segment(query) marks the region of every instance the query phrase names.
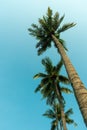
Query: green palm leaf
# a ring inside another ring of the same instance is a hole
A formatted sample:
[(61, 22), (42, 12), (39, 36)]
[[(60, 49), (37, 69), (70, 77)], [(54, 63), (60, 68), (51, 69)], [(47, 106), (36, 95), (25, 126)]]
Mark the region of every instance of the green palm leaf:
[(45, 69), (45, 70), (49, 75), (53, 69), (52, 60), (51, 62), (50, 58), (46, 57), (48, 58), (46, 58), (42, 60), (42, 64), (44, 65)]
[(47, 15), (48, 17), (52, 17), (52, 9), (51, 11), (50, 7), (48, 7)]
[(68, 94), (73, 93), (73, 91), (67, 88), (63, 87), (59, 88), (61, 89), (61, 91)]
[(57, 29), (58, 29), (63, 20), (65, 16), (64, 14), (62, 17), (58, 19), (58, 24)]
[(70, 84), (70, 82), (68, 78), (62, 75), (59, 75), (59, 81), (65, 84)]
[(71, 116), (69, 115), (73, 114), (73, 111), (71, 107), (69, 110), (65, 112), (67, 116)]
[(54, 33), (56, 31), (59, 25), (59, 19), (58, 21), (59, 17), (59, 13), (57, 12), (56, 12), (53, 17), (52, 23), (53, 31)]
[(51, 123), (51, 130), (55, 130), (57, 126), (57, 124), (56, 120), (53, 120)]
[(47, 75), (43, 73), (39, 73), (33, 76), (35, 77), (32, 78), (36, 79), (39, 78), (43, 78), (47, 76)]
[(58, 29), (58, 33), (59, 33), (63, 32), (71, 28), (72, 27), (73, 27), (77, 24), (73, 23), (67, 23), (69, 24), (65, 24), (60, 28)]
[(37, 85), (39, 86), (35, 89), (35, 93), (39, 91), (40, 91), (43, 86), (44, 85), (39, 84), (41, 85)]
[(55, 118), (55, 113), (50, 109), (48, 110), (42, 115), (47, 117), (53, 119)]

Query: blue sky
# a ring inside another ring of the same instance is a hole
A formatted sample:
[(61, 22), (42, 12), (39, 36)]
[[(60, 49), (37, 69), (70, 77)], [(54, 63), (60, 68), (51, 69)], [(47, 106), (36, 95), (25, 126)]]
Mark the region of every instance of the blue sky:
[[(54, 12), (57, 11), (62, 15), (65, 14), (65, 18), (64, 22), (74, 22), (78, 24), (73, 28), (62, 34), (62, 39), (63, 37), (66, 42), (69, 50), (68, 54), (79, 75), (86, 86), (87, 85), (87, 81), (86, 77), (87, 73), (87, 46), (87, 30), (86, 26), (87, 22), (87, 9), (86, 4), (87, 6), (87, 0), (72, 0), (74, 1), (66, 0), (63, 1), (59, 0), (31, 0), (33, 1), (25, 0), (0, 0), (0, 129), (3, 130), (50, 130), (50, 121), (44, 117), (42, 115), (48, 107), (45, 105), (45, 101), (41, 101), (41, 96), (38, 92), (38, 94), (34, 94), (34, 90), (37, 86), (39, 84), (39, 80), (33, 80), (33, 75), (39, 72), (43, 71), (43, 67), (41, 65), (41, 59), (48, 55), (52, 59), (54, 64), (56, 64), (58, 56), (57, 57), (56, 49), (52, 48), (46, 52), (46, 53), (39, 57), (37, 55), (37, 51), (35, 48), (36, 39), (30, 36), (29, 35), (27, 30), (33, 22), (37, 24), (38, 18), (42, 17), (42, 15), (46, 13), (48, 6), (52, 8)], [(77, 130), (82, 130), (82, 129), (86, 130), (84, 123), (77, 104), (73, 95), (68, 95), (70, 96), (66, 96), (67, 103), (69, 108), (73, 106), (74, 115), (71, 117), (78, 123), (78, 127), (75, 128)], [(73, 130), (74, 128), (72, 125), (67, 128)]]

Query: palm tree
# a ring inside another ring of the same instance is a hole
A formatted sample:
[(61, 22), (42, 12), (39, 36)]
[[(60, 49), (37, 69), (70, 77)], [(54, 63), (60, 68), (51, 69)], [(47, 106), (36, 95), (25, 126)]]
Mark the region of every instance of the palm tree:
[(61, 32), (63, 32), (72, 27), (76, 25), (73, 23), (64, 24), (61, 28), (60, 26), (62, 21), (63, 21), (64, 17), (64, 15), (61, 17), (59, 17), (59, 13), (57, 12), (53, 15), (52, 11), (49, 7), (48, 10), (48, 11), (46, 16), (42, 16), (44, 17), (41, 19), (39, 19), (39, 26), (35, 25), (37, 24), (32, 24), (32, 28), (30, 28), (28, 29), (31, 35), (32, 35), (38, 39), (36, 40), (40, 40), (39, 41), (36, 45), (36, 48), (38, 48), (38, 55), (42, 54), (46, 49), (51, 47), (52, 40), (53, 41), (55, 46), (58, 50), (58, 51), (60, 54), (64, 64), (69, 78), (74, 91), (75, 96), (77, 101), (82, 114), (86, 125), (87, 125), (87, 90), (84, 85), (80, 79), (80, 78), (77, 73), (72, 64), (66, 53), (67, 48), (66, 47), (63, 40), (59, 38), (61, 37), (60, 36)]
[(64, 112), (64, 108), (63, 110), (64, 104), (64, 99), (61, 93), (61, 91), (69, 93), (71, 92), (71, 90), (67, 88), (61, 87), (60, 86), (60, 82), (65, 84), (69, 84), (69, 82), (68, 78), (62, 75), (60, 75), (60, 71), (63, 64), (62, 60), (60, 60), (60, 62), (56, 65), (58, 66), (53, 66), (51, 60), (48, 58), (46, 58), (42, 60), (42, 64), (43, 64), (45, 68), (46, 74), (42, 73), (39, 73), (34, 76), (34, 78), (42, 78), (40, 83), (36, 89), (35, 92), (40, 91), (44, 98), (47, 98), (47, 102), (52, 102), (50, 103), (54, 102), (55, 99), (58, 99), (59, 103), (61, 107), (61, 114), (62, 122), (64, 130), (67, 130), (66, 126), (66, 122)]
[[(51, 119), (52, 120), (51, 125), (51, 130), (62, 130), (63, 126), (62, 127), (61, 113), (61, 108), (59, 104), (55, 104), (55, 102), (52, 108), (47, 110), (43, 115), (44, 116), (45, 116)], [(72, 113), (73, 115), (73, 111), (71, 108), (65, 112), (65, 119), (67, 124), (73, 124), (74, 126), (78, 126), (77, 125), (74, 121), (74, 120), (69, 117)]]

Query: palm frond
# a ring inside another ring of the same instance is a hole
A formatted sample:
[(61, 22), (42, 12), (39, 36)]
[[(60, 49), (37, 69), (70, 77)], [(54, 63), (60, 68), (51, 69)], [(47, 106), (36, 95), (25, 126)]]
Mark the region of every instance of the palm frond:
[(31, 25), (31, 26), (36, 29), (39, 29), (38, 25), (34, 24)]
[(45, 40), (47, 39), (43, 39), (37, 43), (36, 48), (40, 47), (39, 48), (38, 51), (38, 55), (40, 55), (49, 48), (51, 47), (51, 39), (49, 38), (50, 39)]
[(56, 12), (53, 17), (52, 22), (53, 31), (54, 33), (57, 29), (59, 25), (59, 14), (60, 13)]
[(69, 79), (65, 76), (61, 75), (59, 75), (59, 81), (62, 83), (66, 84), (70, 84), (70, 83)]
[(53, 91), (53, 89), (50, 83), (48, 83), (48, 85), (47, 83), (41, 91), (42, 96), (43, 94), (43, 98), (48, 98), (49, 94), (50, 96)]
[(73, 93), (73, 91), (68, 88), (63, 87), (59, 88), (61, 89), (61, 92), (63, 92), (67, 94)]
[[(45, 30), (43, 31), (47, 31), (45, 32), (49, 34), (49, 27), (45, 20), (40, 18), (39, 17), (39, 22), (40, 26)], [(44, 18), (45, 18), (45, 17), (44, 16)]]
[(67, 52), (68, 50), (66, 46), (66, 44), (64, 40), (59, 38), (59, 41), (62, 45)]
[(35, 93), (39, 91), (41, 90), (39, 89), (41, 89), (43, 85), (39, 84), (37, 88), (35, 89)]
[(41, 81), (41, 82), (35, 90), (35, 92), (40, 91), (40, 92), (44, 90), (45, 92), (45, 87), (47, 87), (48, 83), (48, 78), (43, 78)]
[(73, 111), (71, 107), (69, 110), (65, 112), (65, 116), (67, 124), (73, 124), (76, 128), (77, 124), (74, 120), (69, 117), (72, 113), (73, 115)]
[(43, 78), (47, 76), (47, 75), (43, 73), (39, 73), (33, 76), (35, 77), (32, 78), (36, 79), (39, 78)]
[(51, 123), (51, 130), (55, 130), (57, 126), (57, 124), (56, 120), (53, 120)]
[(65, 112), (66, 117), (67, 116), (71, 116), (69, 115), (73, 114), (73, 111), (71, 107), (69, 110)]
[(50, 17), (52, 16), (52, 11), (50, 7), (48, 7), (47, 16)]
[(55, 112), (54, 114), (53, 110), (50, 109), (46, 111), (43, 115), (44, 116), (49, 117), (47, 118), (54, 119), (55, 117)]
[(76, 121), (75, 123), (73, 119), (67, 118), (66, 120), (67, 124), (73, 124), (76, 128), (77, 124)]
[(38, 56), (42, 54), (42, 53), (46, 51), (47, 47), (46, 49), (46, 45), (45, 48), (42, 48), (42, 47), (38, 49)]
[[(44, 35), (45, 35), (45, 33), (44, 31), (43, 28), (39, 27), (36, 25), (35, 24), (32, 24), (32, 28), (30, 28), (28, 30), (30, 33), (29, 34), (37, 38), (36, 39), (40, 40), (40, 39), (43, 39)], [(37, 26), (37, 27), (36, 26)]]
[(52, 62), (50, 58), (46, 57), (48, 58), (42, 59), (42, 64), (44, 65), (45, 69), (45, 71), (49, 74), (50, 74), (53, 68)]
[(58, 33), (59, 33), (63, 32), (71, 28), (72, 27), (73, 27), (77, 24), (73, 23), (67, 23), (69, 24), (65, 24), (60, 28), (58, 29)]
[(61, 59), (58, 63), (56, 67), (56, 71), (58, 71), (58, 73), (59, 73), (63, 65), (63, 60)]
[(67, 118), (67, 120), (66, 118), (67, 124), (73, 124), (74, 122), (74, 120), (73, 119)]
[(48, 84), (49, 84), (48, 80), (49, 82), (49, 77), (46, 77), (41, 80), (41, 84), (47, 85)]
[[(64, 14), (63, 16), (58, 19), (58, 25), (57, 27), (58, 29), (63, 20), (65, 16)], [(57, 30), (57, 32), (58, 32), (58, 31)]]
[(55, 92), (53, 92), (47, 97), (46, 104), (51, 106), (55, 103), (53, 102), (58, 102), (57, 95), (56, 96)]

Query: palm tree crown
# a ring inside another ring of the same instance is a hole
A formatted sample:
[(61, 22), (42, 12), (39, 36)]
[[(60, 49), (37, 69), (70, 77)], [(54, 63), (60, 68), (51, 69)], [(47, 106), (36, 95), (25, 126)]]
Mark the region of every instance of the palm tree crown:
[(53, 35), (57, 36), (55, 37), (58, 38), (60, 42), (66, 50), (67, 50), (67, 49), (64, 43), (64, 40), (60, 39), (60, 33), (67, 30), (68, 29), (76, 25), (73, 23), (64, 24), (61, 28), (60, 25), (62, 22), (64, 18), (64, 14), (62, 17), (59, 17), (59, 13), (57, 11), (53, 16), (52, 10), (48, 7), (47, 15), (45, 17), (44, 15), (42, 19), (39, 19), (39, 26), (35, 24), (32, 24), (32, 28), (30, 28), (28, 29), (31, 35), (32, 35), (38, 39), (40, 41), (36, 44), (36, 48), (38, 48), (38, 55), (42, 54), (42, 52), (44, 52), (47, 48), (51, 47), (51, 43), (53, 40), (52, 35)]
[(57, 98), (56, 91), (54, 83), (56, 82), (60, 95), (61, 94), (62, 98), (62, 99), (65, 103), (63, 96), (62, 96), (61, 92), (69, 93), (73, 92), (68, 88), (64, 87), (60, 87), (60, 82), (65, 84), (69, 84), (69, 79), (67, 77), (60, 74), (61, 68), (63, 64), (62, 60), (60, 60), (60, 62), (55, 66), (54, 67), (50, 59), (51, 58), (46, 57), (48, 58), (46, 58), (42, 60), (42, 64), (45, 68), (45, 73), (39, 73), (34, 76), (34, 78), (41, 78), (41, 81), (37, 88), (35, 89), (35, 93), (36, 92), (40, 91), (43, 96), (43, 98), (47, 98), (47, 104), (52, 104), (53, 100), (55, 100)]
[[(55, 104), (54, 102), (54, 106), (53, 104), (52, 108), (49, 109), (42, 115), (45, 116), (51, 119), (52, 120), (51, 125), (51, 130), (57, 130), (55, 129), (59, 130), (62, 129), (63, 126), (62, 125), (61, 112), (61, 108), (59, 104)], [(78, 126), (77, 125), (74, 121), (74, 120), (70, 118), (70, 115), (74, 113), (73, 112), (72, 108), (68, 109), (65, 113), (65, 117), (67, 125), (68, 124), (73, 124), (74, 126)]]

